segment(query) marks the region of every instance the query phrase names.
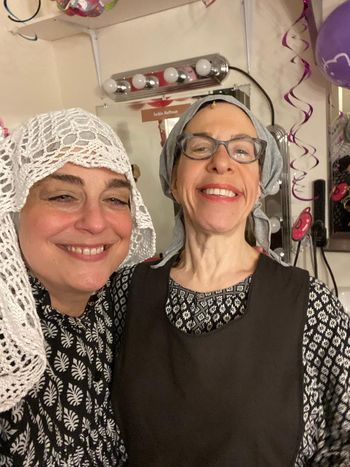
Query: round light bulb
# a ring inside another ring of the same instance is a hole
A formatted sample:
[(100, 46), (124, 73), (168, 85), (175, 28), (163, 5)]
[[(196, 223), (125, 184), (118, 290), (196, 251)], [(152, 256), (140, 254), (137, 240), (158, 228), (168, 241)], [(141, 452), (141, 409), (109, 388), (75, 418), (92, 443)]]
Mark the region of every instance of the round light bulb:
[(179, 78), (179, 74), (176, 68), (172, 67), (169, 67), (165, 69), (164, 72), (163, 77), (164, 75), (164, 80), (169, 83), (173, 83), (177, 82), (178, 78)]
[(132, 85), (137, 89), (142, 89), (145, 87), (146, 83), (146, 77), (142, 74), (135, 74), (132, 79)]
[(198, 75), (203, 76), (207, 76), (210, 74), (212, 67), (211, 63), (209, 60), (205, 59), (199, 59), (196, 64), (196, 66), (195, 68)]
[(149, 76), (145, 77), (146, 80), (145, 87), (149, 89), (155, 88), (159, 86), (159, 81), (157, 77), (156, 76), (148, 75)]
[(271, 228), (271, 233), (275, 233), (279, 231), (281, 227), (280, 219), (274, 216), (269, 219)]
[(281, 256), (279, 257), (283, 260), (285, 256), (285, 252), (284, 252), (283, 248), (279, 247), (281, 248), (277, 248), (273, 251), (279, 256)]
[(127, 94), (130, 92), (131, 88), (131, 87), (130, 83), (126, 80), (121, 80), (117, 82), (117, 88), (115, 92), (121, 94)]
[(112, 94), (115, 92), (117, 88), (117, 84), (115, 80), (111, 78), (109, 78), (103, 82), (103, 88), (107, 94)]

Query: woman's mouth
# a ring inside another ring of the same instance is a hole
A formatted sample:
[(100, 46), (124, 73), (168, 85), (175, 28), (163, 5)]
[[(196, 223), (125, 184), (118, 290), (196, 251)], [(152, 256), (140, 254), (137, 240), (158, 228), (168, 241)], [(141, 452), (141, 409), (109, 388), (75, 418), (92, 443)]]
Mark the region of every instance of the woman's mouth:
[(207, 188), (200, 191), (203, 193), (209, 195), (221, 196), (226, 197), (232, 198), (236, 196), (237, 196), (237, 194), (231, 190), (219, 188)]
[(87, 257), (91, 257), (99, 255), (103, 253), (108, 247), (108, 245), (100, 245), (92, 247), (82, 246), (67, 245), (63, 245), (63, 248), (69, 252), (80, 255), (82, 255)]

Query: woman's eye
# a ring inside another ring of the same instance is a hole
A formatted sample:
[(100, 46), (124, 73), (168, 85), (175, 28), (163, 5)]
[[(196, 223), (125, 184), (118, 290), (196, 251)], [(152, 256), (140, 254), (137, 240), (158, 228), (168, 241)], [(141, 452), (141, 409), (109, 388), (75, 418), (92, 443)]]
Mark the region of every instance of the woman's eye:
[(190, 149), (191, 152), (200, 153), (205, 153), (209, 151), (210, 149), (209, 147), (205, 145), (200, 145), (202, 146), (192, 146)]
[(248, 156), (250, 155), (249, 152), (245, 151), (247, 150), (240, 149), (238, 149), (234, 152), (238, 155), (244, 157), (244, 156)]
[(194, 151), (201, 152), (206, 151), (208, 148), (204, 146), (202, 146), (194, 148)]
[(72, 196), (67, 194), (59, 194), (61, 195), (56, 195), (48, 197), (48, 201), (67, 202), (74, 201), (76, 199)]
[(108, 202), (113, 205), (118, 206), (128, 206), (129, 204), (129, 200), (125, 200), (120, 198), (114, 197), (109, 197), (111, 198), (107, 198), (107, 202)]
[(236, 147), (235, 149), (234, 147), (233, 153), (235, 157), (235, 158), (243, 160), (248, 159), (254, 158), (254, 152), (245, 148), (240, 147)]

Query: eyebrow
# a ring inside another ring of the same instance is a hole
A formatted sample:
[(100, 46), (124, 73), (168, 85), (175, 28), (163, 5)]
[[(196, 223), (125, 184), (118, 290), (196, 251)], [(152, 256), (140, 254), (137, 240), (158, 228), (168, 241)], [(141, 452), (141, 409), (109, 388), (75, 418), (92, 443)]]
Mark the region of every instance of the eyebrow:
[[(79, 177), (73, 175), (67, 174), (52, 174), (47, 177), (49, 178), (57, 180), (76, 185), (80, 186), (84, 186), (85, 184), (83, 179)], [(126, 180), (116, 179), (111, 179), (106, 185), (106, 189), (115, 188), (126, 188), (130, 190), (131, 188), (130, 182)]]
[[(230, 141), (232, 139), (246, 138), (250, 138), (254, 139), (256, 137), (246, 134), (242, 133), (242, 134), (231, 135)], [(197, 133), (192, 133), (193, 135), (198, 136), (208, 136), (212, 138), (214, 137), (209, 134), (210, 133), (204, 132), (195, 132)]]

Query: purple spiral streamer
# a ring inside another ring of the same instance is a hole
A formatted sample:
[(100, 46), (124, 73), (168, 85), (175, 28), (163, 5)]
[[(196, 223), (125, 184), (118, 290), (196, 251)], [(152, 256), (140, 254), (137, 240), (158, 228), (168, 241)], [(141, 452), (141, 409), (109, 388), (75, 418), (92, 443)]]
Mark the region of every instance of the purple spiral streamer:
[[(293, 125), (289, 131), (288, 136), (288, 141), (298, 146), (301, 150), (301, 155), (290, 163), (290, 167), (297, 172), (292, 177), (292, 195), (297, 199), (301, 201), (310, 201), (314, 198), (306, 198), (301, 195), (306, 187), (304, 183), (309, 171), (316, 167), (319, 163), (319, 159), (316, 156), (316, 148), (313, 146), (302, 141), (297, 134), (304, 124), (309, 120), (313, 113), (313, 109), (312, 105), (298, 97), (295, 92), (296, 88), (305, 80), (311, 76), (311, 69), (310, 65), (306, 60), (302, 58), (301, 54), (307, 50), (310, 46), (309, 42), (303, 39), (299, 39), (304, 46), (300, 53), (296, 52), (289, 44), (289, 38), (296, 39), (296, 35), (291, 33), (292, 29), (299, 24), (302, 26), (300, 33), (301, 34), (308, 30), (308, 16), (310, 12), (310, 0), (303, 0), (303, 9), (301, 14), (283, 36), (282, 41), (282, 45), (288, 48), (296, 54), (290, 61), (294, 64), (301, 64), (303, 68), (302, 75), (296, 84), (284, 95), (284, 99), (292, 106), (301, 111), (303, 115), (301, 120)], [(306, 158), (309, 168), (305, 169), (302, 164), (305, 164)]]

